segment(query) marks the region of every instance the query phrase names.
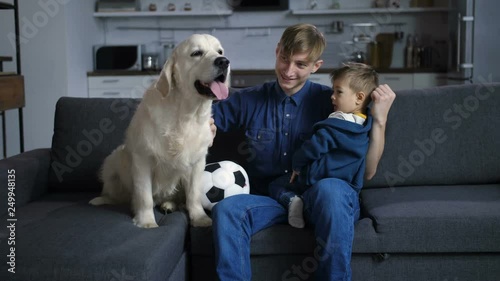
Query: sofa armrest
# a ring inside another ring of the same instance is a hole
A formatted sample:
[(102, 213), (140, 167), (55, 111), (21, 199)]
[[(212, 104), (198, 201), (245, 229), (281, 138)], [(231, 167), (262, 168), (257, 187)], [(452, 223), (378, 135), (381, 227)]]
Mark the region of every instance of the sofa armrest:
[[(49, 171), (51, 158), (50, 149), (44, 148), (29, 151), (4, 159), (0, 160), (0, 183), (3, 188), (0, 189), (0, 202), (2, 202), (2, 206), (7, 206), (8, 201), (16, 203), (8, 206), (10, 207), (20, 207), (37, 198), (47, 192)], [(8, 209), (6, 208), (0, 208), (0, 216), (6, 215)], [(8, 198), (13, 196), (13, 200)]]

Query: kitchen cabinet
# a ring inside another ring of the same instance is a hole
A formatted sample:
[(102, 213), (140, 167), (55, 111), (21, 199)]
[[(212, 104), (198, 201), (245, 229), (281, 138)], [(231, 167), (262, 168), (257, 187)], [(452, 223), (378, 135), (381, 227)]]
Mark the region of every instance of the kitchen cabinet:
[[(395, 91), (399, 90), (412, 89), (419, 89), (440, 86), (447, 84), (446, 78), (444, 73), (379, 73), (379, 84), (387, 84)], [(310, 79), (311, 81), (329, 86), (331, 86), (330, 74), (326, 73), (314, 73), (316, 74), (311, 74)]]
[[(128, 75), (121, 73), (117, 73), (120, 75), (97, 75), (94, 73), (88, 75), (88, 96), (94, 98), (142, 98), (146, 89), (158, 79), (159, 74), (149, 75), (140, 74)], [(379, 73), (379, 84), (387, 84), (395, 91), (410, 89), (417, 89), (446, 85), (445, 73)], [(274, 81), (276, 77), (273, 71), (233, 71), (231, 78), (231, 87), (236, 88), (241, 88), (248, 87), (267, 82)], [(325, 85), (331, 87), (330, 72), (326, 73), (317, 73), (311, 74), (309, 79), (313, 82)]]
[(413, 75), (413, 89), (419, 89), (433, 87), (445, 85), (447, 84), (446, 75), (445, 73), (439, 74), (441, 73), (416, 73), (414, 74)]
[(410, 89), (420, 89), (446, 85), (447, 83), (444, 73), (379, 73), (379, 84), (388, 84), (394, 91)]
[(92, 76), (88, 77), (88, 85), (89, 97), (94, 98), (142, 98), (143, 95), (146, 89), (158, 79), (159, 75), (124, 75), (122, 76)]
[(231, 70), (230, 86), (233, 88), (244, 88), (253, 86), (268, 82), (275, 81), (276, 77), (274, 70)]
[(393, 73), (380, 73), (379, 76), (379, 84), (388, 84), (394, 92), (395, 91), (409, 89), (413, 89), (413, 74), (411, 73), (391, 74)]
[(309, 80), (313, 82), (329, 86), (331, 87), (332, 85), (330, 77), (330, 74), (324, 73), (313, 73), (315, 74), (311, 74)]

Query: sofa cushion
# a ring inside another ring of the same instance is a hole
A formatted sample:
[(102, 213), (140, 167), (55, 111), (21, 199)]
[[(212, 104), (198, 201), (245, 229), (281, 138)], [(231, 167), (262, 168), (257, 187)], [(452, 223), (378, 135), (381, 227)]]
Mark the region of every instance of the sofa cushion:
[(378, 247), (386, 253), (425, 253), (448, 252), (500, 252), (500, 184), (487, 185), (426, 186), (370, 189), (362, 191), (362, 212), (373, 220), (378, 239)]
[(399, 91), (389, 114), (386, 132), (386, 147), (375, 176), (371, 181), (365, 182), (365, 187), (409, 186), (468, 184), (500, 183), (500, 166), (498, 162), (500, 155), (499, 138), (500, 140), (500, 119), (497, 112), (500, 107), (500, 84), (446, 86), (428, 89)]
[(64, 97), (57, 102), (55, 116), (54, 132), (52, 142), (52, 159), (49, 177), (49, 187), (53, 190), (67, 189), (78, 190), (99, 190), (98, 177), (98, 171), (102, 164), (105, 157), (109, 154), (124, 141), (124, 134), (139, 102), (138, 99), (78, 98)]
[[(80, 194), (73, 192), (68, 194), (52, 194), (17, 210), (16, 241), (16, 275), (9, 275), (3, 263), (0, 275), (0, 280), (59, 280), (63, 281), (78, 280), (167, 280), (171, 274), (181, 275), (179, 263), (185, 250), (185, 240), (188, 224), (186, 213), (176, 212), (166, 215), (155, 211), (156, 218), (160, 227), (152, 229), (142, 229), (134, 225), (127, 206), (92, 206), (87, 203), (95, 194)], [(0, 230), (2, 241), (8, 233), (5, 228)], [(6, 243), (1, 244), (3, 254), (7, 252)]]
[[(321, 241), (316, 241), (312, 228), (308, 227), (304, 229), (294, 228), (288, 225), (282, 224), (270, 227), (253, 235), (251, 242), (251, 256), (268, 255), (309, 254), (313, 253), (316, 247), (321, 246)], [(363, 218), (357, 222), (355, 229), (355, 233), (353, 249), (353, 253), (378, 253), (376, 247), (377, 237), (371, 219), (367, 218)], [(206, 256), (213, 256), (212, 228), (196, 228), (190, 227), (191, 251), (193, 255)]]

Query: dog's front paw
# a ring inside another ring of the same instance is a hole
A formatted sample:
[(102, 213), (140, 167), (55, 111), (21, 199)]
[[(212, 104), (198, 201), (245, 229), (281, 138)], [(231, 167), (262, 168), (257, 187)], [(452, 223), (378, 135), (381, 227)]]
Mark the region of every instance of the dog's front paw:
[(133, 223), (137, 226), (141, 228), (154, 228), (158, 227), (158, 225), (154, 220), (152, 221), (142, 220), (136, 217), (133, 218)]
[(101, 197), (97, 197), (89, 201), (89, 204), (96, 206), (98, 206), (106, 204), (111, 204), (112, 202), (113, 201), (108, 198), (103, 196), (99, 196)]
[(176, 203), (175, 203), (171, 201), (167, 201), (162, 204), (161, 205), (161, 209), (165, 211), (165, 213), (170, 213), (174, 212), (178, 210)]
[(208, 227), (212, 225), (212, 220), (210, 217), (206, 216), (207, 217), (196, 218), (198, 219), (192, 219), (191, 221), (191, 225), (194, 227)]

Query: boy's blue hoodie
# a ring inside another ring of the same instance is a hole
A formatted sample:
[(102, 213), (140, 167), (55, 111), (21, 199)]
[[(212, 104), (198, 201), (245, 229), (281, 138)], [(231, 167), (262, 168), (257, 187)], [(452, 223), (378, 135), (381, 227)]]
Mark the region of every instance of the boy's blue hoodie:
[(363, 185), (363, 180), (365, 168), (365, 159), (369, 143), (369, 134), (372, 124), (372, 116), (368, 113), (365, 123), (362, 125), (336, 118), (328, 118), (315, 124), (313, 128), (314, 133), (310, 140), (306, 141), (299, 150), (294, 153), (292, 165), (294, 170), (300, 172), (298, 179), (299, 183), (307, 185), (313, 185), (318, 181), (325, 178), (336, 178), (344, 180), (349, 183), (359, 192)]

